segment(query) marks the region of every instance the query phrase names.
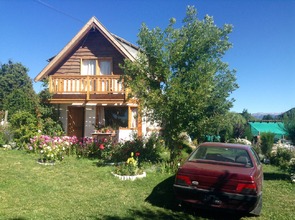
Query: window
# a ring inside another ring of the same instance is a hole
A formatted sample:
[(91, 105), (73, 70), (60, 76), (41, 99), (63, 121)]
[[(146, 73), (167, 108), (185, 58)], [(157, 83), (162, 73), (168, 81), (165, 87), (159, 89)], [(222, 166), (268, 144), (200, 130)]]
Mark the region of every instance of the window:
[(81, 75), (95, 75), (96, 73), (96, 60), (82, 60), (81, 71)]
[(112, 59), (110, 58), (101, 58), (97, 59), (82, 59), (81, 64), (81, 75), (111, 75), (112, 73)]
[(138, 116), (138, 109), (136, 108), (131, 108), (131, 118), (132, 116), (131, 121), (131, 128), (137, 128), (138, 124), (137, 120)]
[(99, 60), (99, 63), (100, 75), (111, 75), (112, 70), (111, 69), (111, 60)]
[(106, 107), (104, 108), (105, 120), (105, 126), (110, 126), (114, 128), (123, 127), (127, 128), (128, 126), (128, 107)]

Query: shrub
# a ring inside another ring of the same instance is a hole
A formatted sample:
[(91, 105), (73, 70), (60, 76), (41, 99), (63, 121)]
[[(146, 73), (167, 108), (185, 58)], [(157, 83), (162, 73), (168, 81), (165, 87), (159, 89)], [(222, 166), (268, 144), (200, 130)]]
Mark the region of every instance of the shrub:
[(288, 172), (289, 172), (291, 176), (291, 180), (294, 184), (295, 182), (295, 157), (291, 159), (289, 165)]
[(43, 120), (42, 127), (42, 133), (51, 136), (62, 136), (64, 133), (61, 123), (62, 122), (57, 122), (50, 118), (47, 118)]
[(295, 157), (294, 153), (291, 151), (287, 149), (283, 148), (278, 148), (276, 152), (271, 155), (270, 160), (271, 164), (272, 164), (279, 167), (281, 169), (285, 171), (287, 171), (289, 168), (289, 164), (292, 157)]
[(261, 151), (266, 157), (270, 157), (270, 156), (272, 149), (274, 141), (275, 134), (274, 134), (270, 132), (265, 132), (267, 133), (262, 133), (261, 136)]
[(33, 137), (38, 134), (38, 123), (36, 117), (34, 117), (31, 113), (24, 111), (20, 111), (14, 114), (13, 114), (10, 121), (12, 130), (14, 134), (14, 141), (15, 141), (18, 148), (22, 148), (25, 143), (29, 143), (31, 137)]
[(0, 146), (4, 146), (3, 145), (11, 143), (13, 140), (13, 133), (10, 125), (8, 124), (4, 124), (6, 125), (0, 125)]

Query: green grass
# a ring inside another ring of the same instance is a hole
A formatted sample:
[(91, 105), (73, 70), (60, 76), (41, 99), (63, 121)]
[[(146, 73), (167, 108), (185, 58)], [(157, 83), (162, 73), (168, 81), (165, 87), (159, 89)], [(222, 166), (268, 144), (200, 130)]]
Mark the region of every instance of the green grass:
[[(112, 166), (97, 167), (96, 161), (66, 157), (65, 161), (53, 166), (44, 166), (36, 163), (37, 156), (20, 151), (5, 151), (0, 148), (0, 219), (104, 219), (108, 220), (159, 219), (232, 219), (232, 215), (200, 211), (182, 210), (175, 206), (172, 185), (174, 179), (173, 175), (158, 173), (152, 170), (147, 172), (147, 177), (141, 180), (129, 181), (120, 181), (111, 174)], [(295, 185), (291, 184), (287, 176), (271, 166), (265, 166), (264, 197), (263, 195), (264, 204), (261, 216), (257, 218), (249, 217), (242, 217), (242, 219), (295, 219), (293, 212), (295, 205)]]

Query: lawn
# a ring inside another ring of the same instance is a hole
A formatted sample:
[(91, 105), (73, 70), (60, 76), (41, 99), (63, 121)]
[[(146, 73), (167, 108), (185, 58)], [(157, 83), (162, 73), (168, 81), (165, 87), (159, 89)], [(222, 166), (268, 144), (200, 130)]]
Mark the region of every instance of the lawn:
[[(174, 177), (170, 174), (159, 173), (154, 169), (147, 170), (147, 177), (141, 180), (129, 181), (121, 181), (111, 174), (112, 166), (98, 167), (95, 160), (79, 159), (72, 157), (66, 157), (64, 161), (54, 166), (44, 166), (36, 163), (37, 155), (28, 154), (23, 151), (5, 151), (0, 148), (0, 219), (104, 219), (108, 220), (159, 219), (232, 219), (233, 215), (195, 210), (182, 210), (175, 206), (172, 186)], [(264, 194), (263, 198), (264, 202), (261, 217), (256, 217), (245, 216), (240, 219), (295, 219), (295, 184), (291, 184), (287, 175), (278, 171), (275, 167), (265, 166)]]

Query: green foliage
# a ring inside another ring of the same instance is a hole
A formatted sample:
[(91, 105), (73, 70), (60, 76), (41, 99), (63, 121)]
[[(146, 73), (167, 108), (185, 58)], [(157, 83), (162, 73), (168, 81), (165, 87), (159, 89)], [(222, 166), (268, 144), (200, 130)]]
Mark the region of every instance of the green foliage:
[(8, 144), (13, 141), (13, 132), (10, 125), (9, 124), (5, 124), (7, 125), (0, 126), (0, 146), (6, 144)]
[(0, 67), (0, 109), (7, 110), (9, 111), (8, 117), (10, 118), (17, 110), (25, 110), (35, 115), (38, 110), (38, 99), (33, 89), (32, 82), (27, 73), (29, 70), (20, 63), (13, 63), (10, 59), (7, 64), (1, 64)]
[(262, 154), (266, 155), (264, 156), (270, 157), (270, 153), (271, 153), (274, 142), (274, 140), (275, 134), (274, 134), (270, 132), (265, 132), (267, 133), (261, 133), (261, 150)]
[(29, 143), (31, 137), (33, 137), (38, 134), (38, 123), (36, 117), (35, 117), (30, 113), (26, 111), (17, 111), (16, 113), (12, 115), (10, 122), (14, 135), (14, 140), (19, 148), (22, 148), (25, 143)]
[(287, 135), (294, 145), (295, 141), (295, 113), (293, 114), (290, 113), (289, 115), (284, 118), (284, 129), (287, 134)]
[(142, 108), (151, 110), (144, 112), (151, 120), (160, 123), (164, 130), (165, 140), (172, 151), (181, 132), (187, 132), (195, 139), (199, 139), (209, 132), (217, 134), (224, 114), (227, 112), (232, 105), (233, 100), (229, 98), (230, 93), (237, 88), (235, 72), (229, 69), (228, 65), (221, 60), (226, 51), (232, 46), (228, 41), (228, 36), (233, 28), (229, 25), (224, 25), (221, 29), (214, 24), (212, 17), (206, 16), (203, 21), (198, 19), (195, 7), (188, 7), (186, 16), (183, 21), (183, 26), (179, 28), (174, 27), (175, 19), (171, 19), (167, 28), (163, 30), (156, 28), (151, 30), (143, 23), (139, 35), (138, 44), (142, 52), (136, 61), (132, 62), (127, 60), (122, 68), (124, 69), (124, 83), (126, 88), (130, 88), (130, 96), (139, 98)]
[(51, 118), (46, 118), (43, 120), (42, 127), (42, 133), (51, 136), (60, 136), (64, 135), (64, 133), (61, 122), (57, 122), (55, 121)]
[(291, 158), (295, 157), (295, 156), (294, 152), (293, 152), (288, 149), (282, 148), (278, 148), (276, 152), (271, 155), (270, 160), (271, 164), (277, 166), (284, 171), (287, 171), (289, 168)]
[(243, 109), (242, 113), (241, 114), (246, 120), (247, 122), (252, 121), (256, 121), (257, 119), (250, 114), (247, 109)]

